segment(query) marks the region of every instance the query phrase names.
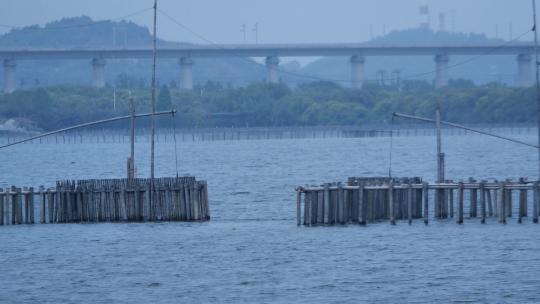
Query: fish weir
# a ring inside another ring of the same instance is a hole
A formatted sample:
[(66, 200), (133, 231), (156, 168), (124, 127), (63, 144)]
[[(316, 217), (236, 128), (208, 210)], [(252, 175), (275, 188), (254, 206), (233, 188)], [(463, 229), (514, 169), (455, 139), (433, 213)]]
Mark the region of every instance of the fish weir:
[[(13, 187), (0, 192), (0, 225), (35, 224), (35, 209), (39, 209), (39, 223), (90, 223), (113, 222), (149, 222), (172, 221), (210, 221), (210, 212), (208, 198), (208, 187), (206, 181), (198, 181), (193, 177), (174, 177), (172, 178), (155, 178), (154, 183), (154, 192), (150, 193), (152, 179), (118, 179), (63, 181), (58, 181), (55, 188), (45, 189), (41, 187), (38, 192), (31, 188), (24, 189)], [(39, 198), (38, 202), (39, 208), (35, 208), (35, 198)]]
[[(374, 178), (349, 178), (347, 183), (329, 183), (319, 186), (310, 186), (298, 187), (296, 205), (298, 225), (309, 226), (359, 224), (364, 226), (368, 223), (388, 221), (392, 224), (402, 220), (412, 224), (414, 220), (422, 219), (425, 224), (429, 223), (431, 217), (438, 220), (453, 219), (459, 224), (463, 224), (466, 211), (469, 219), (479, 218), (481, 223), (485, 225), (487, 218), (495, 218), (504, 225), (514, 215), (521, 224), (531, 211), (533, 223), (538, 223), (540, 204), (539, 182), (528, 182), (522, 177), (518, 182), (482, 181), (478, 182), (471, 178), (466, 182), (455, 182), (450, 180), (443, 183), (424, 183), (421, 178)], [(518, 201), (517, 206), (513, 207), (512, 201)], [(456, 200), (457, 208), (453, 207)], [(433, 203), (430, 207), (430, 198)]]

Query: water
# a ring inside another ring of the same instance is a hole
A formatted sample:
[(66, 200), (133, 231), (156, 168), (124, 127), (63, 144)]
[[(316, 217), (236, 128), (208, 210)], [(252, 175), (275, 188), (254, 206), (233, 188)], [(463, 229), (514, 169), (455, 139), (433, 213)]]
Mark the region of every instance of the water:
[[(540, 226), (532, 224), (529, 219), (521, 226), (512, 218), (505, 227), (492, 220), (481, 226), (478, 220), (467, 220), (462, 227), (451, 221), (434, 221), (426, 228), (420, 220), (409, 226), (400, 221), (396, 227), (385, 223), (366, 226), (304, 228), (296, 226), (295, 186), (345, 180), (350, 176), (385, 176), (389, 165), (389, 138), (366, 138), (361, 139), (321, 139), (183, 143), (180, 147), (180, 174), (190, 173), (209, 182), (212, 221), (207, 223), (188, 223), (7, 226), (0, 228), (0, 303), (82, 303), (146, 303), (150, 302), (179, 303), (222, 302), (274, 303), (441, 302), (540, 303)], [(0, 152), (1, 185), (52, 186), (58, 178), (108, 178), (123, 175), (128, 146), (113, 144), (29, 144)], [(537, 156), (534, 149), (479, 136), (447, 136), (444, 140), (448, 178), (537, 178)], [(395, 137), (392, 170), (398, 176), (419, 176), (432, 181), (435, 175), (434, 137)], [(174, 146), (158, 144), (157, 175), (175, 175)], [(136, 156), (140, 175), (148, 174), (148, 145), (139, 143)], [(523, 136), (523, 140), (534, 142), (534, 136)]]

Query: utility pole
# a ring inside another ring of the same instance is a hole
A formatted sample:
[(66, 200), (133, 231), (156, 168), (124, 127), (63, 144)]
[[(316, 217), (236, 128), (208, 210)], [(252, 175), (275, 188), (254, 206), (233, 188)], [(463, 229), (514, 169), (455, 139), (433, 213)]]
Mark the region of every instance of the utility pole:
[[(538, 50), (538, 40), (537, 21), (536, 4), (536, 0), (532, 0), (533, 8), (533, 12), (534, 26), (533, 26), (535, 42), (535, 59), (536, 77), (537, 111), (538, 119), (537, 123), (538, 131), (538, 143), (540, 147), (540, 76), (539, 63), (540, 65)], [(538, 167), (539, 181), (540, 179), (540, 148), (538, 154)]]
[(246, 24), (242, 24), (241, 27), (241, 31), (243, 35), (243, 44), (247, 43), (246, 42)]
[(151, 189), (150, 193), (151, 197), (150, 201), (153, 201), (154, 182), (155, 174), (155, 122), (156, 100), (156, 57), (157, 25), (157, 0), (154, 0), (154, 9), (153, 32), (153, 54), (152, 77), (152, 105), (151, 128), (151, 183)]
[(255, 43), (258, 44), (259, 36), (258, 38), (259, 24), (257, 23), (255, 23), (253, 30), (255, 34)]

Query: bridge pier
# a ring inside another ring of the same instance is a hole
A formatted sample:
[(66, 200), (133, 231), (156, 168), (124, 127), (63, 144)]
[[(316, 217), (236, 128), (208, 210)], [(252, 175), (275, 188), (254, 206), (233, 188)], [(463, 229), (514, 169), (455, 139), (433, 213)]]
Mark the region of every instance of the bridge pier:
[(3, 63), (4, 73), (4, 92), (7, 93), (11, 93), (15, 91), (16, 89), (17, 84), (16, 79), (16, 61), (13, 59), (5, 59)]
[(449, 81), (448, 72), (449, 57), (445, 54), (439, 54), (435, 56), (436, 70), (435, 88), (442, 88), (447, 86)]
[(105, 80), (105, 70), (106, 60), (102, 58), (94, 58), (91, 63), (92, 63), (94, 78), (94, 86), (97, 88), (104, 88), (106, 83)]
[(350, 60), (351, 64), (351, 84), (353, 89), (358, 89), (358, 90), (362, 89), (364, 80), (364, 73), (365, 75), (364, 69), (365, 59), (363, 56), (359, 55), (353, 55)]
[(273, 84), (277, 84), (280, 82), (279, 73), (279, 58), (277, 57), (271, 56), (266, 58), (267, 76), (267, 83)]
[(518, 81), (517, 85), (520, 87), (526, 87), (530, 86), (531, 82), (531, 68), (532, 56), (528, 54), (520, 54), (517, 56), (518, 66)]
[(180, 82), (180, 89), (185, 90), (192, 90), (193, 88), (193, 79), (192, 72), (193, 60), (189, 57), (183, 57), (179, 59), (180, 69), (180, 75), (181, 73)]

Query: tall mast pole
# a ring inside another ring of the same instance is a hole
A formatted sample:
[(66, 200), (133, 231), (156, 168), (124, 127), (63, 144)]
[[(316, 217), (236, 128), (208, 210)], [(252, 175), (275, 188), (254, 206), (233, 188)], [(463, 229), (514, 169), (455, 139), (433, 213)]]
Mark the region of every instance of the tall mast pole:
[[(539, 66), (538, 41), (537, 21), (536, 6), (536, 0), (532, 0), (533, 8), (533, 18), (534, 24), (533, 28), (535, 39), (535, 60), (536, 82), (537, 108), (538, 122), (537, 120), (538, 134), (538, 146), (540, 146), (540, 73)], [(539, 176), (538, 177), (540, 181), (540, 148), (538, 154), (538, 172)]]
[(440, 106), (440, 102), (437, 102), (436, 116), (436, 120), (437, 152), (437, 182), (442, 183), (444, 178), (443, 167), (444, 166), (443, 162), (444, 162), (443, 158), (442, 149), (441, 128), (441, 119)]
[[(130, 105), (131, 118), (130, 137), (130, 155), (128, 169), (128, 179), (131, 184), (132, 181), (135, 177), (135, 164), (134, 151), (135, 143), (134, 145), (135, 139), (135, 107), (133, 98), (131, 95), (131, 90), (130, 93), (130, 99), (129, 97)], [(152, 113), (153, 115), (156, 113)]]
[(152, 105), (151, 128), (151, 185), (153, 191), (155, 173), (155, 122), (156, 100), (156, 53), (157, 29), (156, 31), (157, 25), (157, 0), (154, 0), (154, 6), (153, 35), (153, 56), (152, 77), (152, 81), (151, 85), (152, 89)]

